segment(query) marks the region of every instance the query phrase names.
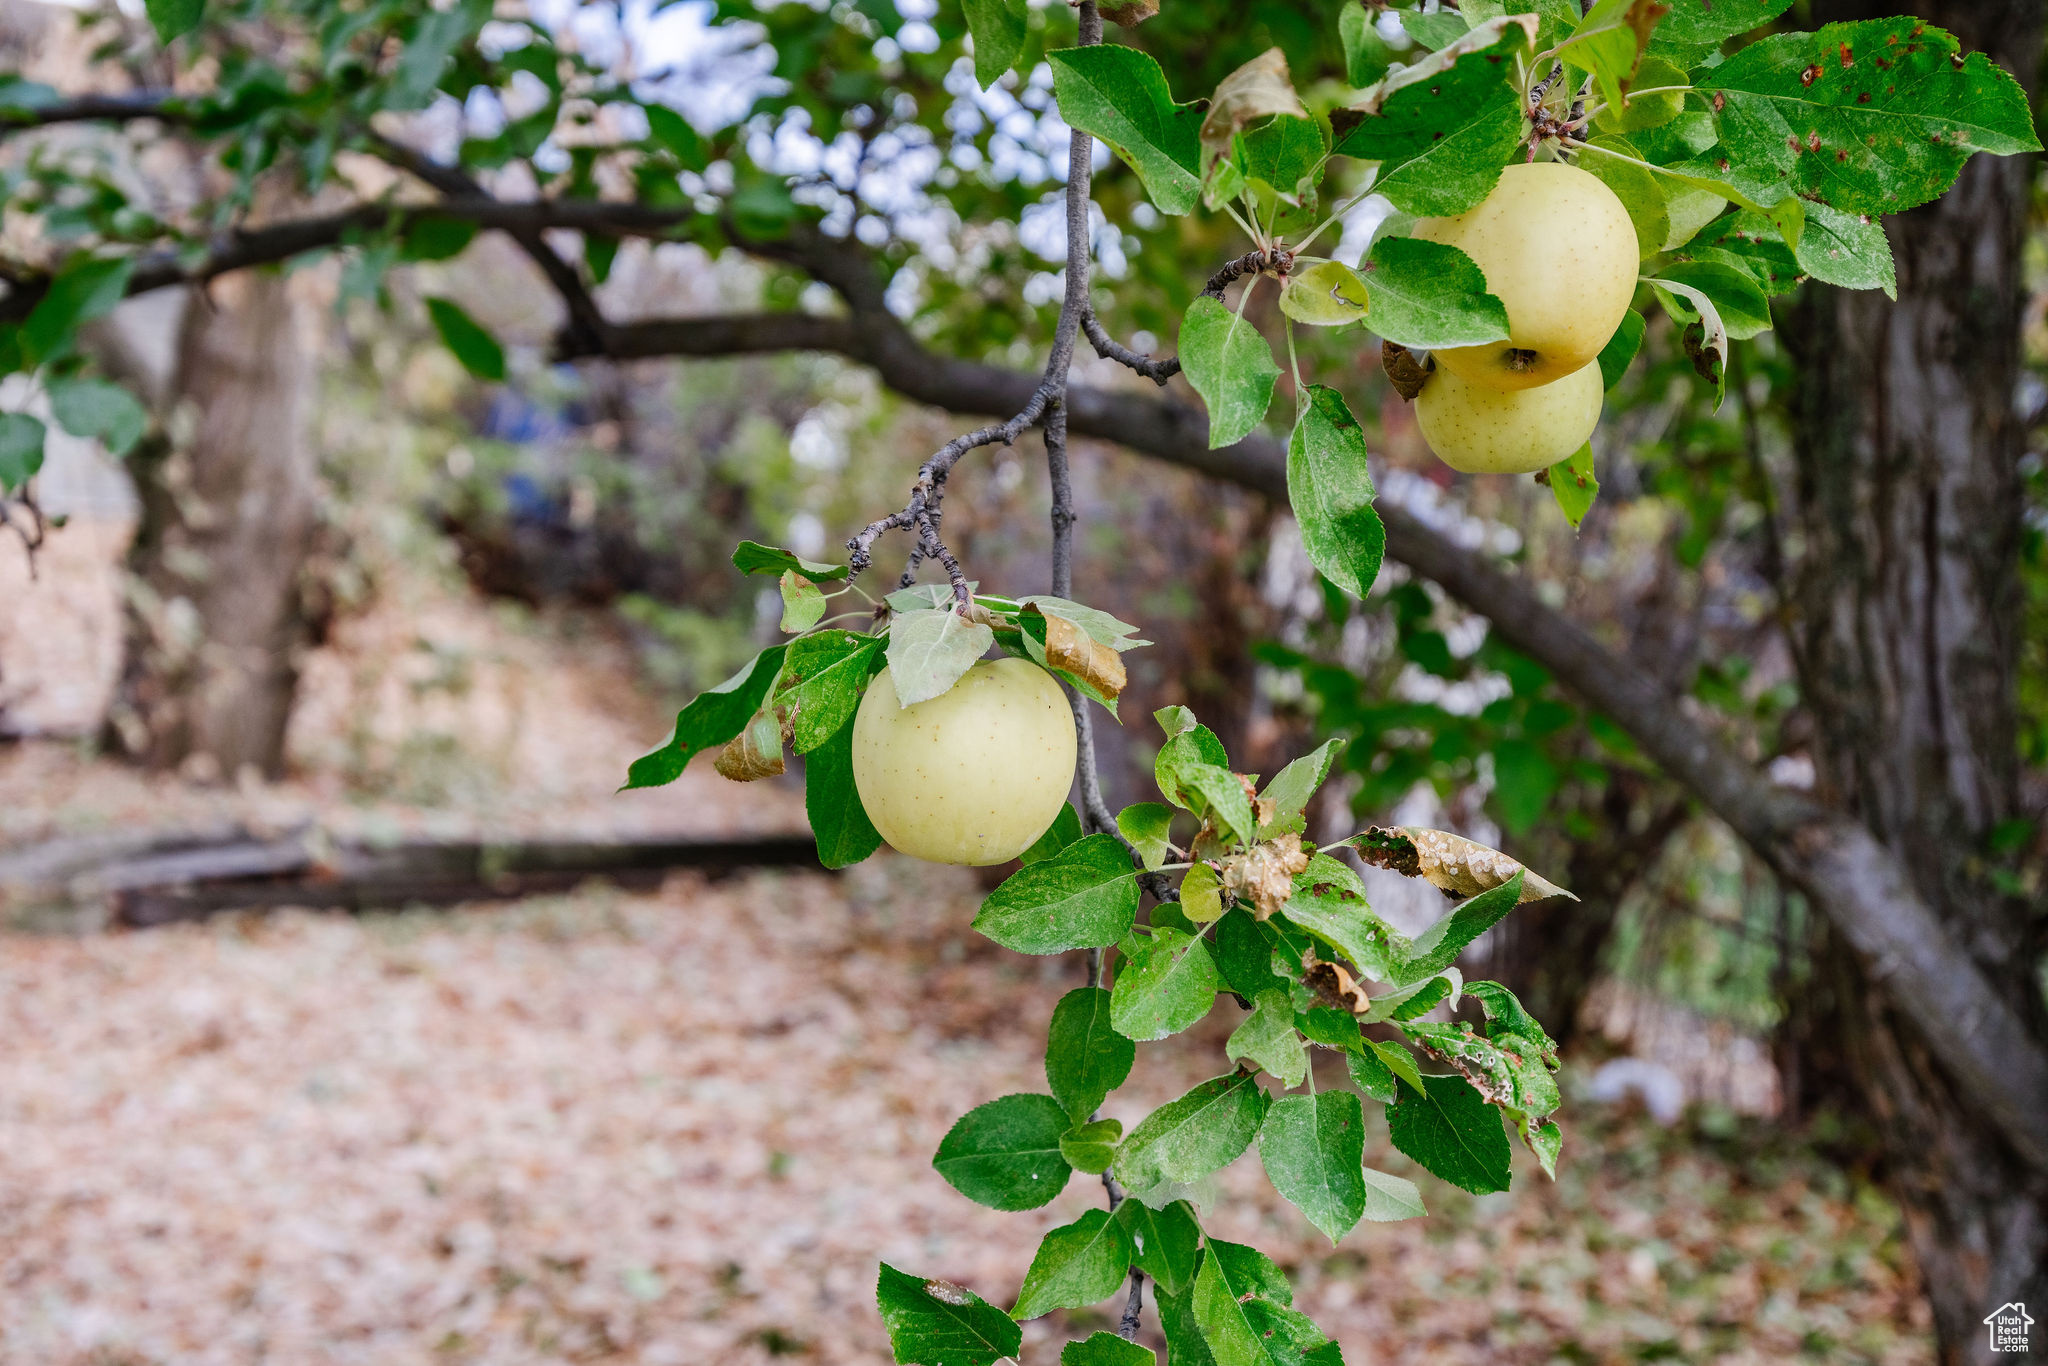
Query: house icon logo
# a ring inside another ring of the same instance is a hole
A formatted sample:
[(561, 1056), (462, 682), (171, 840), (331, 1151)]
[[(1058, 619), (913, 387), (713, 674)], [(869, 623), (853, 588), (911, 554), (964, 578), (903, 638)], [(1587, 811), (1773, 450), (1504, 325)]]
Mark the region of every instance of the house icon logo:
[(2014, 1301), (2007, 1303), (1986, 1316), (1983, 1322), (1988, 1327), (1989, 1349), (1993, 1352), (2012, 1352), (2023, 1353), (2029, 1350), (2029, 1331), (2034, 1322), (2023, 1303)]

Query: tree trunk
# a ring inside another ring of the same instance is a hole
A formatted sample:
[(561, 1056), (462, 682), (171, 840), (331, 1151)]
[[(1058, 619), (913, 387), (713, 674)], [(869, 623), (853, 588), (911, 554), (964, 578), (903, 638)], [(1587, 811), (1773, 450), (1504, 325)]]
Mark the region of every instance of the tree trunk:
[(132, 558), (128, 657), (109, 727), (119, 746), (153, 768), (183, 767), (201, 777), (229, 777), (248, 765), (271, 777), (283, 770), (285, 734), (303, 649), (312, 639), (304, 569), (318, 525), (318, 480), (315, 456), (305, 428), (312, 371), (284, 276), (266, 271), (227, 276), (192, 296), (181, 332), (177, 370), (168, 407), (173, 439), (141, 454), (135, 468), (143, 509)]
[[(1972, 954), (2036, 1039), (2048, 1039), (2035, 967), (2042, 946), (2022, 904), (1997, 892), (1982, 872), (1987, 835), (2019, 812), (2015, 684), (2019, 627), (2020, 460), (2025, 434), (2013, 411), (2021, 361), (2022, 250), (2033, 162), (1978, 156), (1947, 197), (1887, 224), (1899, 272), (1899, 299), (1811, 286), (1783, 332), (1796, 357), (1796, 512), (1805, 550), (1793, 590), (1804, 702), (1814, 716), (1821, 794), (1858, 815), (1908, 869), (1916, 889)], [(1928, 1055), (1924, 1033), (1948, 1022), (1911, 1020), (1869, 982), (1838, 936), (1825, 935), (1817, 968), (1832, 1017), (1826, 1025), (1884, 1142), (1887, 1169), (1928, 1287), (1944, 1362), (1993, 1361), (1980, 1318), (2008, 1301), (2048, 1304), (2048, 1194)], [(2033, 84), (2043, 36), (2034, 0), (1923, 0), (1911, 7)], [(1814, 23), (1901, 12), (1883, 0), (1816, 0)]]

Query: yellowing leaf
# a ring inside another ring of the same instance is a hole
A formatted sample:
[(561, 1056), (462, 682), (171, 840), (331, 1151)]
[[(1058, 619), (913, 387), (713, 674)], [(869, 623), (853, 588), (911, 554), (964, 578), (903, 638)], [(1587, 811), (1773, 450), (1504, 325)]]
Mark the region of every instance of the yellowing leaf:
[(1279, 113), (1307, 118), (1307, 113), (1292, 85), (1284, 53), (1275, 46), (1251, 60), (1226, 77), (1217, 87), (1208, 113), (1201, 126), (1200, 139), (1205, 148), (1223, 150), (1237, 132), (1256, 120)]
[(1280, 298), (1282, 312), (1299, 324), (1317, 326), (1339, 326), (1364, 319), (1368, 310), (1367, 288), (1352, 269), (1340, 262), (1331, 261), (1317, 264), (1289, 278)]
[(1086, 681), (1113, 700), (1127, 684), (1127, 672), (1117, 650), (1096, 640), (1079, 625), (1059, 615), (1047, 612), (1034, 604), (1026, 610), (1041, 611), (1046, 623), (1045, 653), (1048, 665), (1068, 672)]
[(1520, 903), (1560, 896), (1578, 900), (1574, 895), (1536, 874), (1506, 854), (1449, 832), (1411, 827), (1372, 827), (1349, 840), (1365, 861), (1411, 877), (1420, 877), (1451, 896), (1469, 897), (1505, 884), (1519, 871), (1524, 874)]
[(1200, 924), (1210, 923), (1222, 917), (1221, 880), (1216, 870), (1207, 863), (1197, 863), (1188, 870), (1181, 887), (1181, 909), (1190, 921)]
[(782, 774), (785, 770), (780, 723), (772, 713), (765, 711), (757, 714), (741, 733), (725, 745), (715, 761), (716, 771), (731, 780), (745, 782)]

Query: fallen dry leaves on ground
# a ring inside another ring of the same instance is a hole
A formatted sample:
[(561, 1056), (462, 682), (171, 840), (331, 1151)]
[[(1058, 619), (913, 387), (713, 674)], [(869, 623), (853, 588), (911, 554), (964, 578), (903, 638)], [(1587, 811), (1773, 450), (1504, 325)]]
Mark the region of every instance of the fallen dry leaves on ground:
[[(970, 933), (973, 880), (885, 858), (843, 877), (765, 874), (715, 885), (680, 877), (655, 896), (602, 891), (520, 905), (354, 919), (291, 914), (111, 935), (0, 938), (0, 1361), (12, 1366), (238, 1363), (880, 1363), (889, 1357), (870, 1298), (877, 1259), (957, 1280), (1007, 1304), (1040, 1234), (1102, 1198), (1080, 1178), (1048, 1209), (1014, 1216), (976, 1208), (932, 1173), (928, 1157), (956, 1115), (988, 1097), (1044, 1087), (1039, 1055), (1052, 1002), (1081, 978), (1078, 957), (1038, 960), (1002, 952)], [(1300, 1304), (1341, 1340), (1350, 1363), (1930, 1362), (1925, 1319), (1889, 1208), (1814, 1161), (1751, 1141), (1713, 1143), (1580, 1109), (1555, 1186), (1524, 1164), (1513, 1191), (1475, 1200), (1418, 1174), (1374, 1132), (1369, 1160), (1420, 1179), (1433, 1219), (1360, 1228), (1334, 1251), (1266, 1188), (1254, 1154), (1223, 1174), (1210, 1224), (1222, 1236), (1259, 1242), (1297, 1273)], [(1133, 1086), (1108, 1108), (1127, 1123), (1224, 1064), (1220, 1045), (1237, 1011), (1226, 998), (1204, 1028), (1142, 1049)], [(1051, 1364), (1064, 1337), (1107, 1323), (1107, 1307), (1033, 1324), (1024, 1361)]]

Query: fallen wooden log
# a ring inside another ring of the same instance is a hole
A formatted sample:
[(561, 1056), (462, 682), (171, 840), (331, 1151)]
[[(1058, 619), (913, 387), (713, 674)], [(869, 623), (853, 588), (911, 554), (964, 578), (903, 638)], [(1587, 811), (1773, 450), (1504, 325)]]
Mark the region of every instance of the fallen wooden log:
[(56, 842), (0, 855), (0, 898), (17, 904), (41, 902), (104, 903), (114, 924), (142, 927), (195, 919), (222, 911), (290, 906), (355, 912), (420, 904), (440, 905), (562, 891), (596, 877), (630, 888), (652, 887), (673, 871), (688, 869), (716, 875), (763, 867), (821, 870), (810, 835), (791, 833), (709, 840), (422, 841), (390, 843), (338, 840), (314, 828), (265, 838), (240, 828)]

